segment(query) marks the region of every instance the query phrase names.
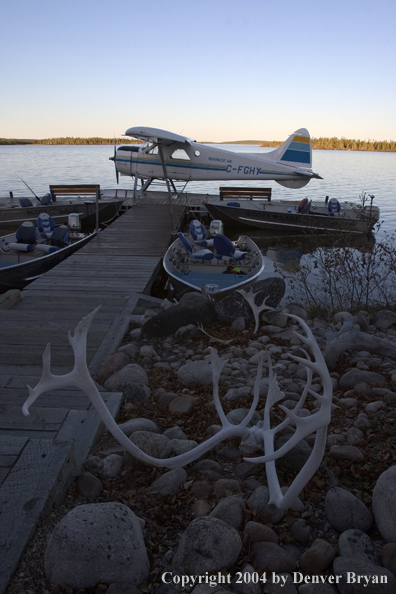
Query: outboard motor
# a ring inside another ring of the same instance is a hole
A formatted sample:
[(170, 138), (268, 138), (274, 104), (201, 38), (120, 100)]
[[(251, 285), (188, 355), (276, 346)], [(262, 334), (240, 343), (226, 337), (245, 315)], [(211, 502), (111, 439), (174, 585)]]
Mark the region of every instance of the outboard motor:
[(79, 213), (70, 213), (68, 216), (68, 227), (71, 232), (75, 232), (76, 233), (80, 232), (81, 228), (80, 216)]
[(211, 236), (215, 236), (221, 234), (223, 234), (223, 224), (221, 220), (212, 220), (210, 224), (209, 231), (209, 235)]

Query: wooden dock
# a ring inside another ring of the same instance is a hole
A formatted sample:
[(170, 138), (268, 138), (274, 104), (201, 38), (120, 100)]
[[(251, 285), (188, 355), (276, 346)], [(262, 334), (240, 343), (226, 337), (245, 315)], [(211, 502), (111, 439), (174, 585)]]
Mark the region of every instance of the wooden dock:
[[(66, 335), (73, 330), (80, 320), (101, 304), (88, 335), (87, 360), (91, 375), (95, 376), (106, 359), (120, 344), (129, 326), (130, 317), (140, 298), (157, 301), (146, 294), (172, 236), (169, 204), (157, 204), (154, 212), (152, 204), (140, 201), (78, 252), (32, 283), (21, 293), (22, 299), (7, 310), (0, 310), (0, 594), (4, 593), (39, 520), (48, 513), (53, 504), (61, 501), (67, 488), (80, 469), (102, 428), (98, 416), (85, 395), (74, 388), (50, 392), (40, 397), (31, 408), (30, 417), (24, 417), (21, 408), (28, 395), (26, 385), (36, 386), (41, 376), (43, 352), (47, 343), (51, 342), (51, 371), (62, 375), (73, 369), (74, 357)], [(122, 400), (122, 393), (101, 393), (112, 414), (116, 415)], [(184, 211), (184, 205), (173, 204), (173, 219), (176, 226)]]

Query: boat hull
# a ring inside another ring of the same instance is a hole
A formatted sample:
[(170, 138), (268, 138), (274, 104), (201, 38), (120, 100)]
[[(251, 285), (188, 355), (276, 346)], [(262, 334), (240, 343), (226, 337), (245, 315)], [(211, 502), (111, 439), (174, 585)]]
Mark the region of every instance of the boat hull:
[(246, 205), (242, 201), (238, 201), (239, 206), (232, 206), (219, 201), (203, 203), (214, 219), (220, 219), (225, 223), (235, 225), (277, 231), (310, 232), (337, 232), (357, 234), (370, 233), (374, 225), (378, 220), (379, 216), (366, 216), (359, 218), (344, 216), (332, 216), (313, 212), (306, 214), (295, 212), (297, 203), (271, 203), (265, 202), (260, 209), (256, 203), (253, 207), (249, 205), (249, 200)]
[[(96, 205), (95, 201), (67, 201), (52, 202), (46, 206), (37, 204), (27, 207), (21, 207), (17, 205), (12, 205), (11, 200), (5, 204), (0, 206), (0, 229), (13, 231), (25, 221), (31, 221), (35, 224), (39, 214), (45, 212), (51, 216), (56, 225), (67, 224), (69, 214), (74, 213), (78, 213), (85, 229), (94, 229), (96, 222)], [(123, 202), (122, 198), (121, 200), (107, 200), (98, 202), (99, 216), (99, 223), (102, 224), (109, 222), (116, 217)]]
[(12, 289), (22, 289), (29, 285), (34, 280), (47, 272), (85, 245), (97, 234), (91, 233), (83, 238), (53, 253), (31, 260), (10, 266), (0, 267), (0, 294)]

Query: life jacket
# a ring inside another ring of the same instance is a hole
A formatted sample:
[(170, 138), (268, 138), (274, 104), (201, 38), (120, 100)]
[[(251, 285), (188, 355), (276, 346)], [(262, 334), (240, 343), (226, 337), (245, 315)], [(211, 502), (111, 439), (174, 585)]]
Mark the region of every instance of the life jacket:
[(300, 203), (298, 207), (298, 212), (302, 214), (305, 214), (309, 212), (310, 206), (309, 202), (307, 198), (304, 198)]

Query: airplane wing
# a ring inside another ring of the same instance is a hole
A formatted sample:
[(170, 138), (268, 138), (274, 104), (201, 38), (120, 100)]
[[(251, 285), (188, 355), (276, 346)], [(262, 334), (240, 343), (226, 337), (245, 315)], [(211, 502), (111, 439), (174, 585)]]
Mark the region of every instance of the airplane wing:
[(130, 136), (134, 138), (152, 142), (156, 142), (161, 141), (162, 145), (168, 146), (176, 142), (181, 143), (186, 143), (195, 142), (195, 141), (186, 137), (163, 130), (155, 128), (147, 127), (133, 127), (128, 129), (125, 133), (126, 136)]

